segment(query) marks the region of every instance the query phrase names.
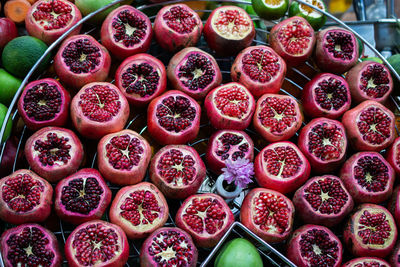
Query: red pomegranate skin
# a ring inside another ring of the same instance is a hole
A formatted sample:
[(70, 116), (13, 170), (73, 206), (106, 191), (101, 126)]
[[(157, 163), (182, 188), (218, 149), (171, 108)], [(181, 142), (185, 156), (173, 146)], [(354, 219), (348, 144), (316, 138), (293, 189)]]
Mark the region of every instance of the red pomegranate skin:
[(399, 228), (400, 230), (400, 185), (398, 185), (393, 191), (393, 193), (390, 200), (389, 199), (388, 208), (390, 212), (391, 212), (396, 222), (398, 230)]
[(1, 52), (7, 43), (18, 36), (18, 33), (17, 28), (15, 24), (11, 19), (7, 18), (0, 18), (0, 52)]
[[(369, 266), (378, 267), (390, 267), (389, 263), (382, 259), (375, 257), (361, 257), (359, 258), (355, 258), (343, 264), (342, 267), (365, 267)], [(394, 266), (396, 265), (391, 265)]]
[(391, 267), (399, 267), (400, 265), (400, 242), (399, 242), (394, 249), (391, 256), (390, 257), (390, 261)]
[(397, 137), (392, 144), (386, 154), (386, 159), (392, 167), (394, 170), (398, 179), (400, 178), (400, 137)]

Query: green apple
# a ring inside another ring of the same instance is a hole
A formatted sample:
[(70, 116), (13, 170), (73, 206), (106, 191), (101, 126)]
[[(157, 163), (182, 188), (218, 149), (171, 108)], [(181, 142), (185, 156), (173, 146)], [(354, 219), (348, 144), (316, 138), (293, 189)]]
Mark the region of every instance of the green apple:
[(0, 69), (0, 103), (1, 103), (8, 106), (11, 102), (16, 92), (21, 85), (22, 81), (22, 80), (15, 77), (10, 74), (5, 70), (4, 69)]
[(250, 242), (246, 239), (242, 238), (237, 238), (230, 241), (222, 248), (215, 261), (214, 267), (242, 267), (246, 266), (257, 267), (263, 267), (263, 262), (261, 257), (256, 247)]

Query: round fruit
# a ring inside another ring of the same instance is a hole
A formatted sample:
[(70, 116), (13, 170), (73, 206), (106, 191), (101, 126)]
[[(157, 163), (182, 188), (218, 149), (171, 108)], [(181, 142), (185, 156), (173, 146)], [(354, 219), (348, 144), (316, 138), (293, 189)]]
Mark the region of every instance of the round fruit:
[(15, 136), (12, 136), (11, 138), (7, 140), (4, 146), (4, 149), (2, 157), (0, 161), (0, 177), (4, 177), (10, 174), (13, 170), (15, 160), (19, 160), (21, 155), (20, 151), (18, 148), (19, 139)]
[(117, 132), (123, 129), (128, 119), (130, 111), (129, 104), (122, 92), (113, 84), (105, 82), (95, 82), (85, 85), (73, 98), (71, 104), (71, 118), (74, 125), (80, 134), (88, 138), (98, 139), (104, 136), (104, 135)]
[(118, 267), (124, 266), (128, 259), (129, 253), (129, 245), (125, 234), (120, 227), (114, 224), (99, 220), (95, 220), (79, 225), (69, 236), (65, 244), (65, 256), (70, 267), (87, 266)]
[(392, 214), (394, 218), (399, 229), (400, 229), (400, 185), (393, 190), (393, 193), (388, 205), (388, 208)]
[(213, 56), (200, 49), (193, 47), (188, 47), (179, 52), (172, 57), (167, 68), (167, 72), (168, 78), (171, 83), (173, 88), (180, 90), (197, 100), (202, 100), (210, 90), (221, 84), (222, 78), (221, 72), (217, 62), (216, 61)]
[(147, 182), (143, 182), (138, 184), (121, 188), (116, 195), (110, 208), (110, 213), (109, 213), (111, 222), (120, 226), (125, 232), (129, 239), (137, 239), (146, 237), (151, 233), (165, 224), (168, 218), (169, 213), (169, 209), (165, 198), (155, 185)]
[(390, 258), (390, 262), (392, 267), (399, 267), (400, 265), (400, 242), (395, 248)]
[(132, 106), (139, 107), (145, 106), (153, 99), (161, 94), (166, 90), (167, 82), (167, 77), (164, 64), (156, 58), (148, 54), (136, 54), (123, 61), (116, 71), (115, 80), (116, 85), (122, 92)]
[(374, 257), (359, 257), (361, 258), (356, 258), (349, 261), (343, 264), (342, 267), (390, 267), (389, 263), (382, 259)]
[[(84, 16), (86, 16), (93, 12), (94, 12), (103, 7), (113, 2), (113, 0), (74, 0), (75, 3)], [(90, 22), (95, 24), (99, 24), (104, 21), (107, 15), (113, 10), (117, 8), (120, 4), (116, 4), (109, 8), (92, 17), (89, 21)], [(129, 3), (129, 0), (125, 1)]]
[(261, 45), (259, 46), (252, 46), (248, 47), (239, 53), (231, 67), (231, 76), (232, 80), (240, 83), (250, 90), (254, 97), (258, 98), (267, 93), (278, 93), (283, 83), (286, 73), (286, 63), (272, 48)]
[(217, 129), (222, 129), (245, 130), (250, 124), (255, 108), (255, 100), (247, 88), (240, 84), (233, 82), (218, 87), (209, 92), (204, 102), (204, 104), (207, 114), (212, 126)]
[(349, 86), (345, 79), (339, 76), (329, 73), (320, 73), (311, 79), (304, 87), (302, 91), (302, 105), (306, 115), (313, 118), (324, 117), (332, 119), (336, 119), (340, 117), (350, 108), (352, 99), (350, 93)]
[(268, 243), (272, 243), (281, 242), (287, 239), (292, 231), (295, 209), (290, 199), (278, 192), (273, 190), (262, 188), (256, 188), (249, 192), (243, 201), (240, 213), (240, 221), (248, 228), (258, 236)]
[(159, 150), (154, 156), (151, 161), (149, 173), (151, 181), (161, 190), (166, 197), (176, 199), (184, 199), (191, 195), (195, 194), (206, 177), (206, 168), (198, 153), (194, 148), (184, 145), (168, 145)]
[(73, 173), (78, 169), (83, 159), (83, 148), (82, 144), (76, 135), (71, 130), (57, 127), (45, 127), (34, 133), (26, 142), (24, 151), (26, 159), (34, 172), (51, 182), (56, 182)]
[(163, 227), (152, 233), (144, 242), (141, 248), (140, 255), (140, 266), (143, 267), (164, 266), (168, 267), (173, 266), (180, 266), (195, 267), (197, 263), (198, 253), (196, 246), (194, 244), (192, 239), (188, 233), (176, 227)]
[(25, 88), (18, 102), (18, 111), (28, 128), (32, 130), (36, 130), (48, 126), (64, 126), (68, 120), (69, 112), (69, 106), (71, 99), (70, 95), (58, 81), (50, 78), (30, 82)]
[[(12, 116), (10, 116), (7, 122), (7, 124), (4, 132), (0, 142), (1, 143), (7, 140), (9, 137), (11, 133), (12, 127)], [(4, 120), (8, 111), (8, 108), (4, 105), (1, 102), (0, 105), (0, 131), (3, 125), (4, 121)]]
[(64, 41), (58, 51), (54, 60), (54, 68), (56, 73), (63, 82), (74, 88), (79, 88), (91, 82), (102, 82), (107, 78), (110, 68), (111, 62), (111, 58), (107, 50), (90, 35), (76, 35), (68, 38)]
[(262, 18), (266, 20), (273, 20), (278, 19), (284, 16), (288, 8), (289, 4), (289, 0), (252, 0), (252, 5), (254, 9), (254, 10), (260, 18)]
[(159, 143), (163, 145), (172, 144), (184, 144), (196, 138), (199, 131), (200, 123), (201, 107), (195, 100), (182, 92), (174, 90), (170, 90), (154, 99), (153, 99), (148, 107), (147, 114), (147, 124), (150, 135)]
[(262, 259), (256, 247), (250, 242), (246, 239), (242, 238), (236, 238), (226, 243), (217, 256), (214, 265), (216, 267), (232, 267), (243, 266), (262, 267), (263, 263)]
[(232, 212), (224, 200), (218, 195), (210, 193), (205, 194), (201, 194), (189, 196), (181, 205), (176, 215), (175, 220), (176, 225), (190, 234), (194, 240), (197, 246), (207, 248), (214, 247), (228, 230), (235, 220)]
[(17, 28), (14, 22), (8, 18), (0, 18), (0, 53), (6, 44), (18, 36), (18, 33)]
[(386, 159), (393, 168), (397, 176), (400, 178), (400, 137), (399, 137), (394, 140), (394, 141), (386, 154)]
[(269, 142), (275, 142), (290, 139), (300, 128), (303, 121), (303, 117), (296, 99), (287, 95), (269, 94), (265, 94), (257, 101), (256, 110), (253, 119), (253, 124), (255, 129), (263, 138)]
[(384, 258), (391, 253), (394, 247), (398, 234), (394, 220), (389, 211), (383, 207), (373, 204), (362, 204), (353, 213), (347, 223), (344, 230), (344, 242), (351, 253), (355, 256), (372, 256)]
[(291, 193), (297, 189), (306, 182), (309, 177), (311, 169), (308, 161), (302, 152), (298, 148), (296, 145), (288, 141), (271, 143), (258, 153), (254, 163), (256, 181), (261, 187), (272, 189), (283, 194)]
[(24, 224), (5, 231), (0, 238), (0, 250), (4, 261), (5, 267), (22, 266), (40, 266), (57, 267), (62, 265), (62, 256), (59, 250), (57, 240), (53, 233), (38, 224)]
[[(14, 97), (14, 96), (21, 85), (22, 84), (22, 80), (13, 76), (6, 71), (4, 69), (0, 68), (0, 103), (2, 103), (5, 105), (9, 106)], [(1, 17), (0, 19), (0, 24), (1, 22)]]
[[(326, 20), (326, 16), (313, 8), (300, 3), (295, 1), (292, 1), (289, 8), (289, 15), (290, 17), (295, 16), (299, 16), (305, 18), (316, 31), (325, 25)], [(323, 1), (321, 0), (305, 0), (305, 2), (314, 6), (324, 11), (328, 11)]]

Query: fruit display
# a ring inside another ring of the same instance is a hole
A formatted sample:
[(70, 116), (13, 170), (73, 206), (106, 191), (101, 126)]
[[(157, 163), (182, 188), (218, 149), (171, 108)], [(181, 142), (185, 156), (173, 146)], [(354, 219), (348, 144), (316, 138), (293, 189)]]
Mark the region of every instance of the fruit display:
[[(352, 31), (339, 27), (324, 27), (326, 17), (309, 7), (285, 0), (213, 1), (215, 5), (210, 11), (211, 2), (200, 5), (195, 1), (170, 2), (155, 0), (145, 2), (120, 1), (101, 12), (96, 10), (109, 4), (109, 0), (95, 1), (39, 0), (35, 1), (11, 0), (7, 10), (26, 4), (24, 20), (17, 23), (19, 14), (12, 14), (15, 20), (0, 19), (0, 37), (7, 32), (8, 39), (1, 38), (0, 99), (0, 125), (6, 126), (0, 144), (0, 256), (6, 267), (21, 266), (201, 266), (281, 266), (272, 258), (276, 257), (288, 265), (337, 267), (344, 266), (400, 266), (400, 149), (398, 100), (395, 96), (397, 79), (389, 70), (387, 63), (361, 59), (363, 45)], [(42, 53), (48, 54), (29, 78), (24, 79)], [(323, 11), (326, 5), (320, 0), (307, 0)]]

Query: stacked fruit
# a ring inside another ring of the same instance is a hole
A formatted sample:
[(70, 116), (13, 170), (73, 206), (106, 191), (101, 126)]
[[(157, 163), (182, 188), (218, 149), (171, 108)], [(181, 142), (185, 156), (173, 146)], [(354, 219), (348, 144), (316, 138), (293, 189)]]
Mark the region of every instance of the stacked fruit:
[[(212, 12), (204, 26), (198, 14), (185, 4), (173, 4), (159, 10), (152, 28), (150, 18), (132, 6), (124, 5), (110, 12), (102, 24), (100, 42), (76, 28), (60, 46), (54, 58), (54, 69), (57, 79), (47, 78), (33, 81), (26, 86), (18, 102), (18, 112), (28, 129), (33, 132), (25, 144), (24, 155), (32, 170), (21, 169), (0, 180), (0, 220), (20, 226), (5, 231), (1, 238), (0, 247), (6, 266), (25, 265), (60, 266), (62, 259), (54, 234), (39, 224), (48, 221), (53, 206), (58, 218), (74, 226), (65, 243), (65, 256), (70, 266), (123, 266), (129, 258), (129, 240), (141, 240), (140, 266), (196, 266), (199, 248), (214, 247), (236, 219), (225, 199), (214, 193), (196, 194), (206, 176), (206, 169), (219, 176), (228, 160), (246, 159), (254, 162), (256, 187), (245, 196), (240, 212), (240, 222), (269, 243), (287, 242), (287, 257), (299, 266), (341, 266), (343, 254), (342, 240), (354, 259), (345, 266), (389, 265), (385, 261), (393, 250), (391, 263), (399, 265), (400, 246), (394, 250), (400, 218), (400, 188), (393, 190), (396, 175), (400, 175), (400, 139), (395, 139), (395, 116), (386, 106), (394, 84), (384, 64), (368, 61), (359, 64), (358, 41), (350, 31), (335, 27), (316, 32), (306, 18), (294, 16), (274, 25), (269, 34), (269, 46), (251, 46), (255, 37), (255, 27), (249, 15), (239, 6), (222, 5)], [(26, 26), (30, 34), (49, 44), (82, 18), (74, 4), (65, 0), (39, 0), (29, 9)], [(300, 104), (293, 96), (279, 94), (287, 72), (301, 68), (310, 58), (322, 72), (312, 78), (303, 88)], [(203, 108), (214, 131), (207, 144), (204, 163), (198, 151), (189, 145), (199, 136)], [(147, 111), (148, 138), (128, 128), (128, 118)], [(237, 56), (231, 67), (231, 81), (222, 85), (223, 76), (214, 56)], [(147, 54), (154, 36), (161, 49), (174, 53), (167, 67), (157, 58)], [(97, 145), (97, 169), (83, 167), (90, 143)], [(175, 227), (164, 227), (173, 209), (173, 199), (182, 201), (175, 215)], [(195, 48), (202, 34), (212, 52)], [(251, 126), (260, 137), (253, 141), (246, 131)], [(153, 155), (154, 141), (163, 147)], [(121, 186), (114, 197), (110, 185)], [(254, 158), (254, 146), (264, 147)], [(120, 65), (113, 76), (112, 61)], [(345, 229), (334, 229), (344, 221)], [(389, 210), (382, 206), (390, 199)], [(387, 148), (386, 158), (379, 154)], [(344, 233), (341, 240), (334, 232)], [(115, 85), (109, 82), (111, 76), (115, 78)], [(103, 221), (107, 210), (109, 222)], [(148, 169), (149, 181), (144, 181)]]

